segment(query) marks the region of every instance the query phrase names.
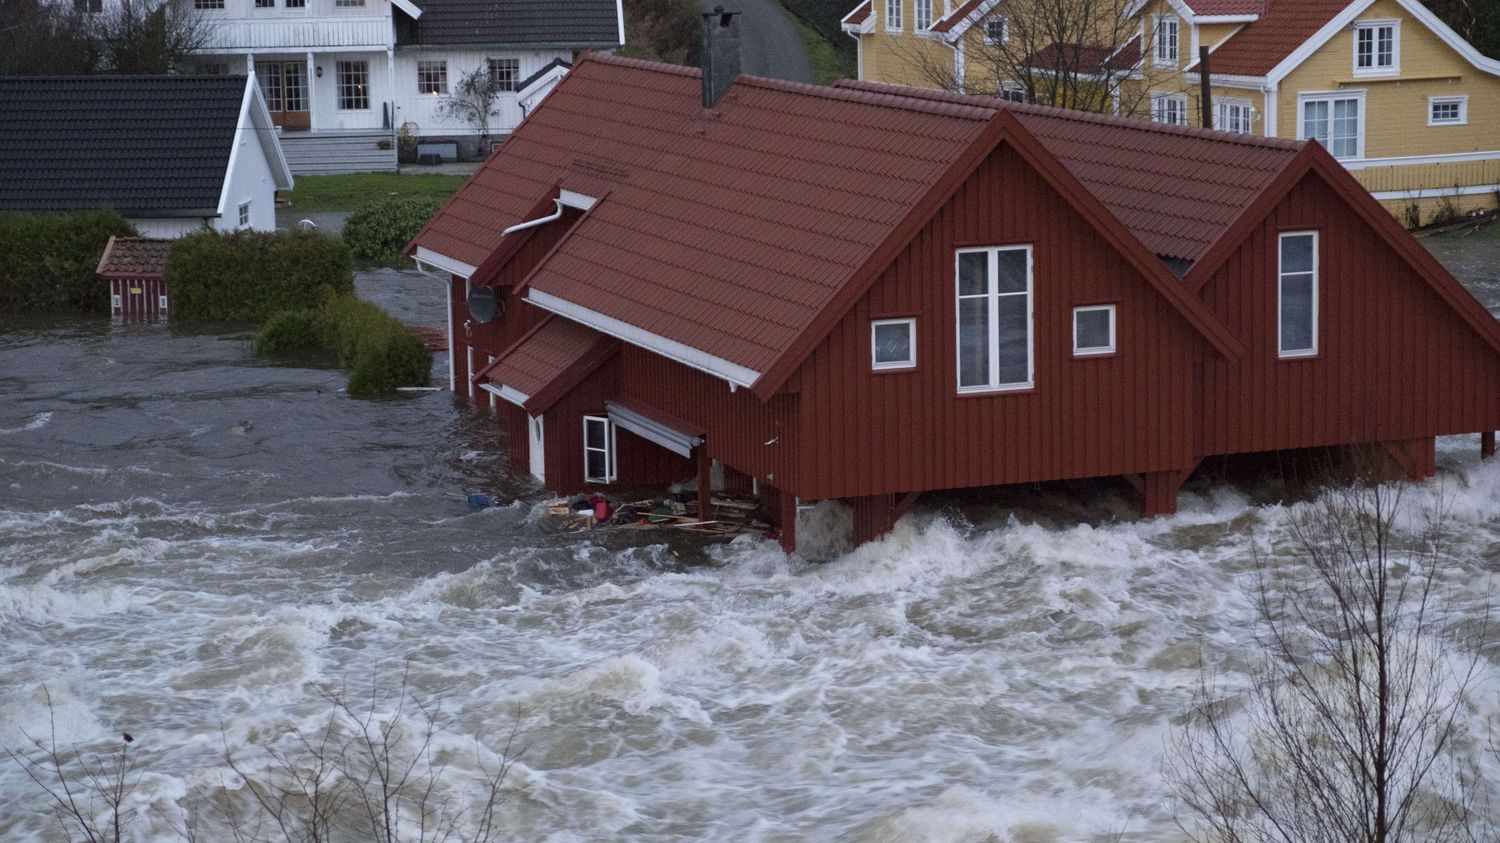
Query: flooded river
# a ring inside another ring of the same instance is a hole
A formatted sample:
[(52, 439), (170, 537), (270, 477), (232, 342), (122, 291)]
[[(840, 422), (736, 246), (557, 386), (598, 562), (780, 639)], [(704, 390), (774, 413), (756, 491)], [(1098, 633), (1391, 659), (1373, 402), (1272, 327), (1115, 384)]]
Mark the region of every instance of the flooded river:
[[(507, 474), (496, 424), (436, 393), (381, 403), (347, 400), (339, 372), (257, 361), (246, 333), (208, 327), (112, 326), (99, 319), (4, 325), (0, 345), (0, 747), (55, 729), (59, 743), (99, 751), (132, 733), (144, 775), (130, 808), (134, 840), (176, 840), (170, 826), (190, 816), (214, 839), (213, 794), (244, 789), (222, 758), (227, 743), (257, 776), (254, 747), (288, 728), (316, 729), (328, 712), (320, 690), (406, 682), (453, 717), (442, 785), (457, 797), (518, 724), (520, 756), (504, 784), (500, 840), (695, 840), (1054, 841), (1178, 839), (1162, 783), (1161, 758), (1197, 682), (1200, 653), (1234, 686), (1250, 659), (1249, 543), (1278, 538), (1289, 510), (1263, 489), (1200, 485), (1183, 496), (1181, 515), (1142, 523), (1125, 493), (1089, 503), (1053, 496), (1014, 505), (950, 503), (917, 511), (887, 540), (823, 564), (787, 560), (772, 543), (747, 537), (727, 545), (631, 543), (549, 535), (532, 515), (538, 493)], [(1442, 502), (1451, 510), (1454, 596), (1475, 614), (1500, 583), (1500, 460), (1480, 465), (1473, 437), (1439, 442), (1440, 477), (1411, 495), (1417, 505)], [(43, 797), (14, 764), (0, 762), (0, 841), (61, 840)], [(389, 273), (361, 280), (361, 292), (418, 324), (441, 323), (441, 287), (427, 278)], [(1500, 255), (1438, 250), (1495, 309), (1500, 309)], [(1500, 728), (1500, 664), (1485, 661), (1472, 726)], [(478, 488), (522, 502), (472, 513), (463, 495)], [(803, 528), (815, 540), (828, 513), (814, 512)]]

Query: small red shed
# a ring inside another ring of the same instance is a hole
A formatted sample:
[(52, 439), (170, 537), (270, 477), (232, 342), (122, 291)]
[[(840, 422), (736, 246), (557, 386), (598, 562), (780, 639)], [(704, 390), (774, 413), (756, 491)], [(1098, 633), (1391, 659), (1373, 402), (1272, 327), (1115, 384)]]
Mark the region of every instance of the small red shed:
[[(1417, 479), (1433, 472), (1434, 436), (1481, 432), (1488, 452), (1500, 420), (1500, 324), (1320, 146), (854, 81), (826, 88), (589, 54), (410, 244), (407, 253), (446, 279), (453, 388), (461, 396), (495, 395), (515, 464), (559, 492), (697, 473), (703, 489), (716, 462), (729, 486), (756, 485), (792, 550), (797, 502), (841, 499), (853, 507), (857, 542), (880, 536), (923, 491), (1113, 476), (1137, 487), (1145, 515), (1174, 512), (1179, 487), (1209, 456), (1369, 444)], [(495, 288), (501, 319), (476, 319), (465, 303), (474, 287)]]
[(111, 315), (117, 319), (146, 320), (167, 318), (170, 308), (170, 298), (164, 273), (171, 246), (171, 240), (140, 238), (125, 238), (111, 236), (98, 265), (97, 274), (110, 283)]

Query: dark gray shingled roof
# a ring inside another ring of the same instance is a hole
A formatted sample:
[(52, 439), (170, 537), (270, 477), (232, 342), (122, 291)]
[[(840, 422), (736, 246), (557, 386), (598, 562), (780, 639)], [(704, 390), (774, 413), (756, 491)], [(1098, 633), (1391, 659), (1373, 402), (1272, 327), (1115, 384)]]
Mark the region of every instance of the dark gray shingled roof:
[(423, 12), (415, 21), (403, 14), (396, 15), (397, 45), (527, 45), (572, 48), (597, 48), (618, 46), (620, 42), (619, 8), (615, 0), (412, 0)]
[(216, 213), (247, 82), (242, 76), (201, 76), (0, 77), (0, 211), (48, 212), (111, 206), (127, 217), (197, 216)]

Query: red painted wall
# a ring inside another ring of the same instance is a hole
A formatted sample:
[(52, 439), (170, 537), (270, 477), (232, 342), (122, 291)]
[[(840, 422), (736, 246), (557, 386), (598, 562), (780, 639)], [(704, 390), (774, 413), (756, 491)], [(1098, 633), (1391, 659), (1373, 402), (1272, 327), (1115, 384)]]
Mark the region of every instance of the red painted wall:
[[(1250, 347), (1246, 358), (1238, 366), (1210, 358), (1206, 362), (1202, 399), (1203, 447), (1207, 453), (1233, 453), (1391, 440), (1487, 430), (1500, 426), (1500, 359), (1459, 316), (1316, 176), (1308, 175), (1200, 291), (1210, 306)], [(1283, 231), (1320, 231), (1320, 295), (1319, 354), (1314, 358), (1283, 360), (1277, 354), (1278, 235)]]
[[(1165, 470), (1191, 465), (1191, 362), (1205, 340), (1017, 155), (1003, 148), (965, 183), (800, 370), (803, 471), (793, 490), (806, 500)], [(1035, 388), (1025, 393), (957, 394), (955, 252), (958, 247), (1034, 243), (1033, 309)], [(871, 369), (870, 320), (898, 316), (917, 317), (917, 368), (909, 371), (875, 372)], [(1076, 305), (1117, 304), (1117, 355), (1105, 358), (1075, 358), (1072, 353), (1072, 310)]]

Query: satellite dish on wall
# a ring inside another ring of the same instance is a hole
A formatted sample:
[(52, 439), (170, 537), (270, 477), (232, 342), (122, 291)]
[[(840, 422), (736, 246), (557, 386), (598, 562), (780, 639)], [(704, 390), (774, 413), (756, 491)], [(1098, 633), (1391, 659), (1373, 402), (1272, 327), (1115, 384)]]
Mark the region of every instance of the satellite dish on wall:
[(486, 324), (503, 314), (503, 308), (494, 288), (490, 287), (475, 287), (468, 293), (467, 306), (475, 323)]

